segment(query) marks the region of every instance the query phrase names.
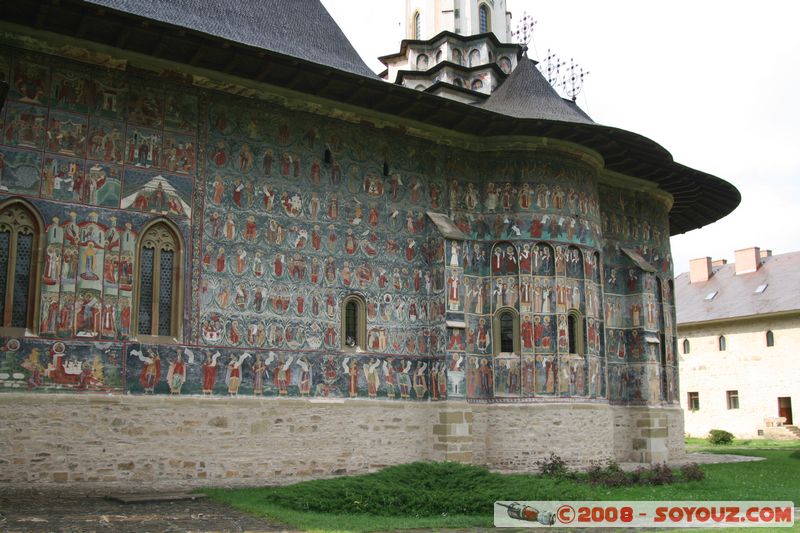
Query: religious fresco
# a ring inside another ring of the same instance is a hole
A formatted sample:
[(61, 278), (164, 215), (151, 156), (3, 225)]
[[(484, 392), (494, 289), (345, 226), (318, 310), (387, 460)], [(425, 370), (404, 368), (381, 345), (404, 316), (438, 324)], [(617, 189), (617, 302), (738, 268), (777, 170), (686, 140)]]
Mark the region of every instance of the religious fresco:
[[(642, 194), (602, 187), (600, 192), (604, 207), (603, 228), (606, 241), (604, 248), (604, 297), (602, 305), (607, 324), (606, 339), (609, 367), (609, 391), (611, 400), (630, 403), (678, 402), (676, 372), (677, 334), (675, 323), (674, 297), (672, 293), (672, 262), (669, 249), (668, 214), (665, 205)], [(647, 264), (646, 270), (632, 258), (630, 251)]]
[(303, 352), (279, 350), (252, 350), (129, 344), (127, 349), (126, 368), (126, 390), (131, 393), (180, 395), (189, 394), (212, 396), (310, 397), (333, 398), (377, 398), (397, 400), (437, 400), (446, 398), (447, 392), (446, 366), (435, 360), (429, 359), (357, 355), (333, 356), (320, 352)]
[(39, 194), (41, 178), (42, 157), (40, 153), (26, 150), (14, 149), (0, 146), (0, 193), (29, 195), (34, 196)]
[[(497, 159), (357, 124), (351, 124), (258, 101), (208, 92), (163, 80), (2, 49), (0, 68), (12, 82), (0, 137), (0, 194), (26, 195), (44, 220), (38, 328), (43, 355), (47, 346), (112, 346), (124, 352), (119, 383), (129, 393), (352, 397), (410, 399), (466, 398), (471, 401), (513, 401), (540, 398), (644, 402), (675, 401), (675, 328), (666, 208), (646, 195), (598, 185), (594, 168), (568, 157), (509, 151)], [(132, 329), (140, 231), (157, 216), (174, 220), (183, 241), (183, 343), (172, 346), (139, 344)], [(365, 299), (366, 329), (363, 353), (341, 348), (342, 301), (355, 293)], [(496, 343), (495, 312), (513, 308), (519, 319), (518, 351), (501, 354)], [(567, 322), (571, 311), (578, 311), (584, 347), (571, 354)], [(444, 216), (466, 239), (444, 238), (428, 211)], [(646, 272), (621, 249), (630, 249), (655, 266), (656, 273)]]
[(117, 343), (67, 343), (60, 341), (49, 341), (32, 339), (2, 338), (0, 342), (0, 392), (17, 392), (24, 390), (39, 392), (62, 392), (103, 393), (123, 391), (123, 352), (122, 345)]

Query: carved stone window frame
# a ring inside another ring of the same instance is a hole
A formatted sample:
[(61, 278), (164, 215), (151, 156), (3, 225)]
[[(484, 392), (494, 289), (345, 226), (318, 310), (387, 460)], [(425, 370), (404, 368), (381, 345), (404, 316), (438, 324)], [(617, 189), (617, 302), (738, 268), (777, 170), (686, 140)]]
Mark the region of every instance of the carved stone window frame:
[[(45, 239), (42, 238), (44, 223), (38, 211), (26, 200), (19, 198), (11, 198), (0, 202), (0, 231), (8, 230), (10, 233), (7, 272), (0, 272), (0, 276), (6, 276), (5, 298), (3, 316), (0, 317), (0, 335), (7, 336), (15, 336), (34, 335), (38, 330), (38, 322), (40, 299), (40, 264)], [(20, 234), (33, 236), (27, 300), (28, 306), (24, 327), (18, 326), (11, 326), (14, 296), (18, 238)]]
[[(183, 285), (181, 281), (183, 277), (183, 242), (180, 231), (171, 220), (164, 218), (158, 218), (149, 222), (141, 231), (137, 246), (137, 272), (134, 287), (133, 310), (131, 320), (131, 334), (134, 341), (157, 344), (173, 344), (181, 342), (183, 326)], [(158, 325), (159, 313), (158, 305), (160, 293), (160, 251), (169, 250), (174, 252), (173, 266), (170, 335), (158, 335)], [(155, 252), (153, 260), (153, 287), (150, 331), (157, 334), (139, 334), (139, 316), (141, 289), (141, 281), (142, 255), (144, 248), (153, 248)]]

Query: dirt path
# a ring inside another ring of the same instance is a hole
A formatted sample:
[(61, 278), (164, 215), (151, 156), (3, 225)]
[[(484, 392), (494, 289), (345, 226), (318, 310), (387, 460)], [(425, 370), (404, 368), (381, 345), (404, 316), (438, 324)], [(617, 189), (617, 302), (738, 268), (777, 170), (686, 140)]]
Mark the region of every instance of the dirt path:
[(133, 503), (122, 503), (95, 496), (70, 493), (66, 494), (33, 492), (9, 494), (0, 494), (0, 531), (8, 533), (16, 532), (47, 533), (82, 533), (97, 532), (120, 533), (205, 532), (269, 532), (288, 531), (282, 526), (273, 524), (207, 499), (163, 502)]

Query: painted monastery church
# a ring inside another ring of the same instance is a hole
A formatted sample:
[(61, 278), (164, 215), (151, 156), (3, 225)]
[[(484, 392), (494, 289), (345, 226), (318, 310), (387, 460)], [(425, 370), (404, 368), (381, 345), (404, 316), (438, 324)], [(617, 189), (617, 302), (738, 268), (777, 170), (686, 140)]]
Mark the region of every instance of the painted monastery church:
[(650, 462), (683, 454), (683, 419), (678, 397), (675, 314), (669, 237), (719, 220), (739, 204), (739, 191), (721, 179), (676, 163), (664, 148), (640, 135), (596, 123), (573, 102), (560, 97), (510, 35), (504, 0), (408, 1), (407, 36), (397, 53), (382, 57), (386, 72), (372, 73), (319, 1), (21, 0), (0, 5), (0, 78), (8, 89), (0, 117), (0, 391), (3, 414), (0, 481), (7, 484), (149, 485), (260, 484), (357, 472), (414, 460), (460, 460), (503, 470), (533, 470), (535, 461), (555, 450), (572, 464), (601, 459)]

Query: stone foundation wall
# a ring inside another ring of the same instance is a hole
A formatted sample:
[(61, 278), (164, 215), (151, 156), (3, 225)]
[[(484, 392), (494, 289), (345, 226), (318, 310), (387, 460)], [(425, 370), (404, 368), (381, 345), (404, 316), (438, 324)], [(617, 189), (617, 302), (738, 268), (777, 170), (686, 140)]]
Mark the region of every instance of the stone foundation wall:
[(306, 400), (283, 400), (146, 397), (4, 394), (0, 398), (3, 422), (0, 428), (0, 484), (70, 484), (114, 486), (129, 488), (154, 488), (282, 484), (304, 479), (367, 472), (389, 465), (421, 460), (444, 460), (444, 454), (434, 451), (433, 425), (439, 415), (436, 403), (352, 401), (318, 403)]
[(304, 479), (368, 472), (390, 465), (423, 460), (455, 460), (503, 471), (534, 471), (536, 461), (554, 452), (573, 465), (584, 465), (602, 459), (659, 461), (683, 455), (681, 409), (628, 408), (597, 404), (469, 404), (462, 402), (400, 402), (365, 400), (320, 401), (280, 399), (75, 395), (11, 393), (0, 395), (3, 422), (0, 426), (0, 483), (6, 489), (34, 485), (79, 485), (84, 489), (158, 489), (211, 486), (248, 486), (287, 483)]
[(584, 466), (595, 460), (605, 460), (613, 457), (611, 445), (614, 431), (611, 407), (605, 404), (568, 403), (562, 404), (472, 404), (474, 415), (474, 433), (482, 438), (475, 440), (475, 462), (501, 471), (536, 471), (536, 461), (555, 453), (570, 464)]

